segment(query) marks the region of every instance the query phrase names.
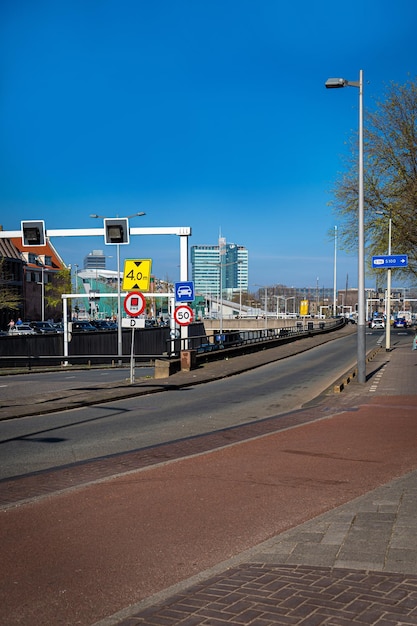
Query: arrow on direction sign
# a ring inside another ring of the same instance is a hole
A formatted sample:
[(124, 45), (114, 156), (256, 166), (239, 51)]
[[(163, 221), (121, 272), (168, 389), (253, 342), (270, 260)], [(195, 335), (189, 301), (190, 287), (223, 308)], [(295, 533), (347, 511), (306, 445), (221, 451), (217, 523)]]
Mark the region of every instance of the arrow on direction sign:
[(126, 259), (124, 265), (123, 281), (122, 286), (123, 290), (130, 291), (136, 289), (143, 291), (148, 291), (149, 287), (152, 261), (149, 259)]

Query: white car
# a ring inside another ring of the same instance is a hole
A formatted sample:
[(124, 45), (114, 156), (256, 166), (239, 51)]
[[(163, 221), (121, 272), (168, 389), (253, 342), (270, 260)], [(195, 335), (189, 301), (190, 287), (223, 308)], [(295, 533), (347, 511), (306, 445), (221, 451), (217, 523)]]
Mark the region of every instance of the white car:
[(372, 320), (371, 324), (371, 328), (376, 329), (384, 329), (385, 327), (385, 320), (381, 318), (376, 318)]
[(14, 336), (23, 335), (33, 335), (37, 334), (33, 328), (27, 324), (19, 324), (21, 325), (16, 325), (9, 330), (9, 335), (16, 335)]

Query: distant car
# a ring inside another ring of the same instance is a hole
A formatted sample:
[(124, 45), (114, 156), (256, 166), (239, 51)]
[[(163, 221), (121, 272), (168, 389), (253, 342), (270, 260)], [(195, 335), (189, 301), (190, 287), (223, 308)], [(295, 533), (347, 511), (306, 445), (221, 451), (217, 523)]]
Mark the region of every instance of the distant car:
[(75, 322), (72, 322), (72, 332), (75, 333), (92, 332), (96, 332), (97, 328), (90, 323), (91, 322), (85, 321), (79, 321)]
[(393, 323), (394, 328), (405, 328), (407, 327), (407, 323), (405, 318), (398, 318), (394, 320), (394, 325)]
[(37, 334), (33, 328), (28, 324), (19, 324), (21, 325), (16, 325), (10, 329), (8, 334), (12, 336), (27, 335), (35, 335)]
[(110, 330), (117, 330), (117, 325), (116, 323), (105, 320), (92, 320), (91, 323), (97, 330), (109, 331)]
[(63, 333), (64, 331), (64, 326), (62, 322), (56, 322), (58, 323), (53, 323), (53, 326), (55, 330), (55, 332), (59, 333)]
[(48, 322), (42, 321), (33, 321), (28, 323), (29, 326), (38, 334), (56, 333), (56, 330), (52, 324)]
[(385, 327), (385, 320), (381, 318), (376, 318), (371, 321), (371, 328), (374, 329), (384, 329)]

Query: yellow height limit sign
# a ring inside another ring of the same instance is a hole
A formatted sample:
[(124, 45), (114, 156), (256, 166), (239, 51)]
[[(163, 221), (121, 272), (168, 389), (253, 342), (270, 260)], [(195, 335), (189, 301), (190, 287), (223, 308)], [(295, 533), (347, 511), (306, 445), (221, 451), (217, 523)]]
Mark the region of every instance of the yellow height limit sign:
[(143, 291), (148, 291), (150, 282), (152, 259), (126, 259), (124, 263), (124, 267), (122, 287), (123, 291), (130, 291), (136, 289)]

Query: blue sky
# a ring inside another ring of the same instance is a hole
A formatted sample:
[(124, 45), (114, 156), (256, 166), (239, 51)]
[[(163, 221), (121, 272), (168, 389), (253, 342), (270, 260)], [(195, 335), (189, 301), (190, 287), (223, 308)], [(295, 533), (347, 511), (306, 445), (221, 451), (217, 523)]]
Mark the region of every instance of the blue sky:
[[(339, 224), (328, 205), (349, 137), (358, 127), (358, 89), (326, 90), (324, 84), (328, 76), (358, 80), (360, 68), (365, 72), (364, 109), (372, 109), (391, 81), (403, 83), (416, 77), (417, 47), (417, 3), (413, 0), (290, 1), (268, 0), (88, 0), (19, 0), (3, 0), (0, 9), (1, 88), (0, 97), (0, 222), (5, 230), (18, 230), (22, 219), (44, 219), (48, 229), (99, 227), (88, 215), (123, 216), (145, 210), (146, 216), (133, 219), (130, 226), (191, 226), (190, 245), (216, 244), (219, 236), (248, 248), (251, 285), (333, 286), (334, 240), (327, 234)], [(179, 280), (179, 242), (176, 236), (133, 237), (131, 245), (122, 247), (122, 258), (152, 258), (155, 276)], [(110, 270), (116, 267), (115, 251), (100, 238), (56, 238), (53, 242), (66, 263), (82, 265), (84, 256), (93, 249), (105, 249)], [(357, 287), (356, 257), (337, 252), (337, 287)], [(367, 277), (366, 286), (373, 286), (373, 277)]]

